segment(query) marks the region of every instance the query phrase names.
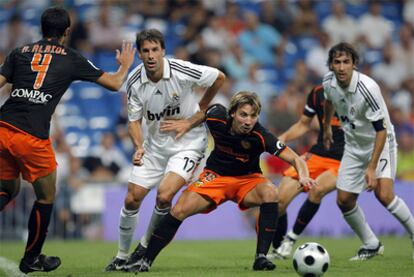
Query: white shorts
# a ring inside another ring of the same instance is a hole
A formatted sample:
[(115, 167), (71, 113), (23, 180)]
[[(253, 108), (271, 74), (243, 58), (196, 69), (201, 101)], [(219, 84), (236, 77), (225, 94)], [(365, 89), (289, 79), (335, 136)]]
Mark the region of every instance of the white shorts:
[[(344, 191), (360, 194), (366, 187), (365, 172), (372, 154), (372, 150), (364, 154), (360, 153), (356, 154), (351, 150), (346, 147), (343, 155), (339, 169), (337, 183), (337, 188)], [(385, 143), (384, 148), (380, 156), (376, 171), (376, 175), (378, 179), (385, 178), (395, 179), (397, 162), (397, 152), (395, 140), (390, 140), (387, 139)]]
[(173, 172), (181, 176), (188, 182), (191, 180), (193, 173), (198, 166), (204, 155), (203, 151), (188, 150), (175, 153), (170, 156), (154, 151), (147, 149), (143, 157), (143, 166), (134, 166), (131, 173), (128, 182), (141, 186), (148, 189), (151, 189), (158, 186), (166, 173)]

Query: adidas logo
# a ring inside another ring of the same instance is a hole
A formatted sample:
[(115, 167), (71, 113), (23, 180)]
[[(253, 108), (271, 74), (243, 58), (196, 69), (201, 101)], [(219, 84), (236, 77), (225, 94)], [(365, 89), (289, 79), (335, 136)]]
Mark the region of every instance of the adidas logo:
[(162, 92), (159, 90), (158, 89), (155, 93), (155, 95), (162, 95)]

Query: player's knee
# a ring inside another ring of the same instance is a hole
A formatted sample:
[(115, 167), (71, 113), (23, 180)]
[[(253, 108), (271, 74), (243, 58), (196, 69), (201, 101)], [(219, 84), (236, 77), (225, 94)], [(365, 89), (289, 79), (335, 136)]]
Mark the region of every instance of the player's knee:
[(183, 221), (188, 215), (187, 214), (187, 210), (184, 205), (178, 205), (180, 204), (176, 205), (175, 205), (173, 209), (171, 211), (171, 215), (178, 219), (179, 220)]
[(309, 198), (312, 202), (319, 203), (326, 194), (326, 192), (323, 188), (316, 186), (309, 191)]
[(159, 208), (165, 208), (171, 206), (172, 196), (173, 198), (173, 196), (167, 193), (161, 193), (157, 195), (156, 199), (156, 203)]
[(135, 210), (139, 208), (142, 201), (141, 197), (139, 195), (132, 193), (128, 192), (126, 197), (124, 203), (125, 208), (129, 210)]
[(262, 202), (264, 203), (271, 202), (278, 202), (279, 195), (277, 189), (275, 188), (268, 188), (265, 192), (262, 198)]
[(280, 198), (278, 202), (279, 204), (278, 203), (278, 208), (279, 214), (284, 214), (286, 212), (287, 204), (286, 200), (282, 198)]

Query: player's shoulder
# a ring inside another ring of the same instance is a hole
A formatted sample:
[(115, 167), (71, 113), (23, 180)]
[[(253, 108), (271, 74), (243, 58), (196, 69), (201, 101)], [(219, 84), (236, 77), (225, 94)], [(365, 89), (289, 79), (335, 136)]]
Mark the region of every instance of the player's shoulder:
[(331, 71), (327, 73), (326, 73), (323, 78), (322, 82), (322, 86), (325, 88), (326, 88), (330, 87), (331, 83), (334, 78), (335, 77), (333, 72)]
[(180, 78), (187, 79), (196, 80), (200, 79), (205, 71), (208, 70), (208, 67), (195, 64), (191, 62), (183, 60), (172, 58), (168, 58), (167, 61), (169, 64), (170, 68), (173, 73), (172, 75), (174, 76), (178, 76)]
[(379, 85), (378, 84), (374, 79), (367, 75), (363, 73), (359, 72), (359, 77), (357, 87), (364, 88), (370, 91), (371, 90), (375, 90), (379, 89)]
[(140, 79), (141, 81), (141, 73), (143, 66), (143, 64), (141, 64), (137, 66), (128, 74), (127, 81), (127, 91), (133, 86), (131, 85), (137, 84), (141, 84)]
[(214, 104), (208, 108), (206, 112), (206, 116), (207, 120), (213, 120), (215, 119), (227, 121), (227, 110), (223, 105), (219, 104)]

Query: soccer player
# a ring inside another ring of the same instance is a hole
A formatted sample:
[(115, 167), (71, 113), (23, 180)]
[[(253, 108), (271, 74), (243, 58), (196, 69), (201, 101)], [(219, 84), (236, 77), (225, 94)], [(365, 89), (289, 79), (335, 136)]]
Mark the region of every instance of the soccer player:
[[(335, 189), (338, 170), (344, 147), (344, 135), (338, 117), (332, 118), (331, 123), (335, 144), (328, 150), (325, 149), (323, 143), (323, 130), (322, 126), (323, 114), (323, 108), (325, 100), (323, 87), (321, 85), (313, 88), (307, 97), (307, 102), (302, 115), (298, 121), (279, 137), (282, 142), (286, 143), (302, 136), (308, 132), (311, 128), (312, 120), (316, 114), (320, 126), (317, 143), (311, 147), (309, 151), (303, 155), (307, 164), (311, 178), (315, 179), (318, 185), (312, 188), (294, 189), (299, 187), (298, 175), (292, 167), (285, 171), (279, 187), (279, 215), (278, 226), (272, 243), (273, 247), (272, 251), (268, 254), (268, 258), (288, 258), (291, 254), (294, 244), (316, 213), (324, 196)], [(287, 230), (287, 218), (286, 209), (292, 200), (303, 191), (308, 191), (308, 197), (300, 209), (296, 220), (292, 230), (288, 232), (284, 239), (283, 238)]]
[[(203, 157), (207, 142), (207, 133), (204, 125), (199, 124), (204, 115), (209, 103), (225, 80), (225, 75), (217, 69), (211, 67), (193, 64), (182, 60), (165, 58), (165, 43), (163, 35), (156, 29), (144, 30), (137, 34), (136, 41), (139, 58), (143, 61), (129, 74), (127, 83), (129, 128), (129, 132), (136, 150), (133, 156), (134, 167), (129, 178), (128, 191), (126, 195), (124, 205), (120, 213), (118, 253), (104, 270), (109, 271), (119, 271), (132, 266), (139, 261), (146, 249), (150, 236), (160, 220), (169, 212), (172, 199), (179, 189), (185, 185), (191, 178), (194, 170)], [(128, 258), (129, 249), (138, 220), (140, 206), (145, 196), (153, 187), (157, 188), (156, 204), (147, 231), (134, 251)], [(168, 119), (179, 119), (177, 133), (169, 132), (160, 132), (160, 123)], [(197, 104), (193, 90), (193, 86), (208, 87), (202, 98)], [(144, 141), (142, 131), (142, 118), (145, 118), (148, 129), (148, 134)]]
[[(271, 181), (263, 176), (259, 165), (260, 155), (264, 152), (268, 152), (292, 164), (298, 172), (300, 184), (304, 186), (311, 186), (315, 183), (309, 176), (305, 161), (258, 123), (258, 119), (261, 109), (261, 104), (258, 96), (254, 93), (242, 91), (234, 95), (231, 100), (229, 110), (218, 104), (211, 106), (206, 112), (206, 122), (214, 140), (215, 146), (208, 159), (205, 167), (198, 180), (190, 185), (181, 195), (171, 212), (161, 221), (159, 226), (154, 231), (145, 254), (141, 261), (134, 267), (129, 269), (130, 272), (148, 271), (155, 258), (159, 253), (173, 238), (183, 220), (197, 213), (208, 213), (227, 200), (237, 203), (241, 211), (256, 206), (260, 206), (260, 213), (257, 226), (257, 242), (255, 259), (253, 265), (253, 270), (273, 270), (276, 266), (266, 258), (277, 224), (278, 206), (278, 191)], [(175, 131), (174, 122), (168, 121), (168, 125), (163, 125), (161, 131)]]
[(384, 247), (373, 232), (365, 219), (363, 212), (357, 204), (358, 195), (364, 190), (374, 191), (376, 197), (385, 208), (398, 219), (409, 233), (414, 245), (414, 219), (409, 209), (404, 201), (394, 194), (393, 188), (396, 169), (396, 142), (394, 130), (383, 98), (378, 84), (368, 76), (356, 70), (359, 60), (359, 56), (355, 49), (349, 43), (339, 43), (331, 48), (328, 55), (328, 64), (331, 71), (324, 78), (323, 83), (326, 101), (324, 115), (324, 146), (329, 149), (333, 143), (331, 127), (329, 123), (335, 110), (341, 121), (345, 135), (345, 148), (338, 174), (337, 185), (337, 203), (346, 221), (358, 236), (363, 243), (356, 256), (350, 260), (366, 260), (384, 252)]
[(33, 184), (36, 197), (28, 222), (28, 238), (25, 252), (19, 266), (20, 270), (25, 273), (36, 271), (51, 271), (57, 268), (61, 262), (59, 257), (44, 256), (41, 252), (46, 236), (55, 197), (56, 185), (56, 170), (57, 166), (49, 135), (51, 117), (59, 101), (73, 80), (82, 80), (95, 82), (111, 90), (118, 90), (127, 77), (128, 71), (134, 60), (135, 50), (132, 43), (123, 43), (121, 52), (117, 49), (116, 58), (120, 65), (118, 71), (113, 74), (106, 73), (99, 69), (73, 49), (64, 47), (64, 43), (69, 33), (70, 27), (70, 20), (67, 11), (61, 8), (53, 7), (44, 11), (41, 16), (41, 27), (43, 39), (35, 43), (24, 45), (13, 50), (6, 58), (0, 69), (0, 89), (7, 83), (12, 84), (12, 90), (9, 98), (0, 110), (0, 210), (18, 194), (20, 187), (20, 172), (24, 179)]

